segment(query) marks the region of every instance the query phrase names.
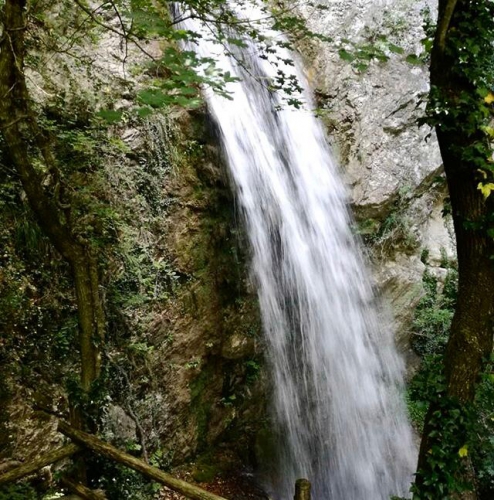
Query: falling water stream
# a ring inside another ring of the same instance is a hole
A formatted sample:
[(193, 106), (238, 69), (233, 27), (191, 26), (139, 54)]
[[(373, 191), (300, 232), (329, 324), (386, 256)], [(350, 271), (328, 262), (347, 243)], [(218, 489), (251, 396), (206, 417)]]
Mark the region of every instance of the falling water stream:
[[(389, 500), (391, 495), (407, 496), (416, 455), (404, 405), (399, 396), (402, 382), (402, 361), (395, 350), (389, 326), (378, 322), (372, 290), (359, 247), (351, 231), (352, 221), (347, 209), (346, 193), (320, 124), (311, 111), (314, 103), (296, 55), (279, 48), (276, 61), (262, 58), (255, 44), (249, 43), (247, 48), (229, 47), (243, 59), (242, 64), (224, 54), (223, 48), (205, 38), (191, 47), (202, 57), (214, 57), (222, 69), (242, 80), (228, 85), (232, 101), (206, 90), (208, 106), (219, 128), (231, 176), (250, 242), (253, 275), (257, 288), (272, 375), (274, 431), (278, 437), (277, 460), (267, 486), (273, 499), (292, 500), (295, 478), (305, 477), (312, 481), (314, 500)], [(278, 70), (295, 75), (303, 88), (304, 109), (287, 106), (281, 93), (271, 92), (265, 84), (276, 77)], [(262, 12), (244, 6), (240, 16), (259, 19)], [(183, 27), (197, 32), (204, 28), (190, 19)], [(279, 34), (267, 31), (264, 36), (279, 39)], [(295, 67), (283, 63), (282, 59), (295, 61)]]

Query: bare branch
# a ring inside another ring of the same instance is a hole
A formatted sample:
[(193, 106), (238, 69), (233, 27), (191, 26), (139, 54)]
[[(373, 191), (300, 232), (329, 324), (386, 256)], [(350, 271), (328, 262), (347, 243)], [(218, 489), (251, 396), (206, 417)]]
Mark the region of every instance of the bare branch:
[(444, 8), (443, 14), (439, 16), (440, 21), (437, 30), (436, 35), (437, 45), (441, 53), (444, 51), (447, 32), (448, 31), (451, 20), (454, 13), (457, 2), (457, 0), (446, 0), (446, 3), (443, 8)]
[(82, 10), (89, 15), (92, 20), (98, 25), (104, 28), (109, 31), (114, 33), (126, 40), (130, 41), (144, 54), (149, 58), (154, 61), (157, 59), (145, 49), (137, 39), (137, 38), (130, 33), (123, 32), (107, 24), (102, 21), (89, 9), (85, 6), (78, 0), (74, 0), (75, 4)]

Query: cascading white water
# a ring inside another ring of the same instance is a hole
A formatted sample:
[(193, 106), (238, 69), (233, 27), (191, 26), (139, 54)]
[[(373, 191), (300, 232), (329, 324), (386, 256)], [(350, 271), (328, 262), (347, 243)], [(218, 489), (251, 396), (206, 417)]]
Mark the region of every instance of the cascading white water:
[[(274, 425), (280, 443), (275, 473), (269, 478), (271, 495), (278, 500), (292, 499), (295, 478), (305, 477), (312, 481), (314, 500), (388, 500), (391, 495), (407, 496), (416, 454), (404, 406), (399, 396), (402, 380), (402, 362), (396, 352), (388, 325), (378, 325), (372, 291), (360, 251), (350, 229), (351, 221), (346, 205), (346, 194), (320, 125), (311, 112), (312, 104), (308, 86), (295, 56), (287, 51), (279, 50), (275, 65), (261, 56), (253, 42), (238, 55), (244, 60), (241, 66), (205, 37), (199, 44), (189, 46), (202, 57), (215, 57), (220, 68), (240, 78), (241, 82), (229, 84), (233, 99), (229, 100), (206, 90), (209, 109), (218, 124), (232, 179), (244, 218), (252, 252), (252, 268), (257, 288), (272, 372)], [(279, 93), (274, 93), (261, 83), (275, 80), (279, 69), (287, 75), (295, 74), (304, 89), (305, 110), (286, 107)], [(260, 19), (264, 15), (254, 6), (243, 5), (240, 17)], [(198, 32), (204, 28), (190, 19), (183, 27)], [(280, 39), (280, 35), (266, 30), (265, 36)], [(295, 61), (295, 68), (282, 63), (282, 59)]]

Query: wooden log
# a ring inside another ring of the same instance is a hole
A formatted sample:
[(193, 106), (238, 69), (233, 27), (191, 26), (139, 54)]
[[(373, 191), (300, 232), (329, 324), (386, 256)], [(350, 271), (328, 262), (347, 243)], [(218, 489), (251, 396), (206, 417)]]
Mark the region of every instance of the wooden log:
[(59, 431), (81, 445), (86, 447), (96, 453), (122, 464), (139, 472), (151, 479), (164, 485), (172, 490), (181, 494), (193, 500), (226, 500), (225, 498), (218, 496), (182, 480), (175, 478), (155, 467), (149, 465), (137, 458), (119, 450), (111, 445), (91, 435), (76, 429), (72, 427), (64, 421), (60, 421), (58, 427)]
[(71, 492), (75, 494), (79, 497), (85, 500), (107, 500), (107, 496), (100, 492), (92, 490), (81, 484), (76, 482), (71, 479), (67, 477), (61, 477), (60, 483), (64, 486)]
[(22, 462), (21, 462), (17, 460), (9, 460), (6, 462), (4, 462), (0, 464), (0, 476), (7, 472), (16, 468), (22, 465)]
[(75, 444), (71, 444), (50, 452), (35, 460), (22, 464), (24, 465), (19, 466), (0, 476), (0, 485), (18, 480), (19, 479), (33, 473), (46, 466), (70, 456), (80, 451), (82, 449)]
[(295, 493), (294, 500), (311, 500), (311, 483), (306, 479), (297, 479), (295, 486)]

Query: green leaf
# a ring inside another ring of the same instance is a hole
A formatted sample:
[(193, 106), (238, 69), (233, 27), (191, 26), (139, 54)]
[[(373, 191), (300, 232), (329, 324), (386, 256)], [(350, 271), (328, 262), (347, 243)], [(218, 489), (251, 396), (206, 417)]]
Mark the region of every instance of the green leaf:
[(494, 128), (493, 128), (489, 126), (484, 126), (486, 127), (482, 127), (482, 129), (486, 134), (487, 135), (491, 137), (494, 137)]
[(138, 92), (138, 99), (141, 103), (149, 106), (153, 108), (160, 108), (170, 103), (170, 97), (161, 91), (157, 89), (146, 89)]
[(339, 56), (342, 60), (352, 62), (355, 58), (355, 56), (351, 53), (344, 49), (340, 49), (338, 52)]
[(482, 193), (485, 199), (489, 197), (491, 193), (494, 189), (494, 183), (489, 183), (483, 184), (485, 183), (480, 182), (477, 187)]
[(121, 111), (110, 110), (106, 109), (107, 110), (101, 110), (97, 113), (97, 117), (98, 116), (107, 122), (107, 123), (112, 124), (119, 122), (122, 118), (123, 112)]
[(241, 48), (245, 48), (249, 46), (242, 40), (238, 38), (227, 38), (227, 41), (229, 44), (237, 46)]
[(355, 67), (359, 72), (364, 72), (368, 69), (369, 65), (361, 62), (356, 64)]
[(420, 59), (417, 55), (413, 54), (409, 54), (406, 58), (405, 60), (409, 63), (414, 65), (418, 65), (422, 64), (421, 60)]
[(402, 54), (404, 53), (404, 49), (401, 47), (391, 43), (389, 43), (388, 47), (391, 52), (398, 54)]
[(488, 88), (482, 87), (483, 88), (478, 88), (476, 91), (479, 96), (483, 98), (487, 97), (490, 91)]
[(144, 118), (148, 116), (153, 113), (153, 110), (149, 107), (142, 107), (137, 109), (137, 113), (139, 117)]

